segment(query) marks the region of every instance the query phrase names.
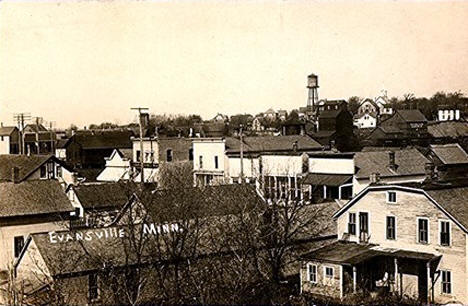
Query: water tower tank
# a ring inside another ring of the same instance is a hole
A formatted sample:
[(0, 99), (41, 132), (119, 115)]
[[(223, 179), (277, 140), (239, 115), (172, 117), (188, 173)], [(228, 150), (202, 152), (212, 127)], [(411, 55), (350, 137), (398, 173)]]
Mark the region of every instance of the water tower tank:
[(315, 88), (319, 87), (318, 84), (318, 76), (314, 74), (310, 74), (308, 77), (308, 83), (307, 87), (310, 88)]

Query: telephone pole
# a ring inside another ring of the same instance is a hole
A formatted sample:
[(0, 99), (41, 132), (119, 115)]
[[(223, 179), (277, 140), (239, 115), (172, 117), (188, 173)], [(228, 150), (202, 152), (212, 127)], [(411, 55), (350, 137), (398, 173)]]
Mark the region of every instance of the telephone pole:
[(23, 131), (25, 126), (25, 121), (32, 119), (30, 113), (17, 113), (13, 115), (13, 119), (17, 122), (17, 124), (19, 131), (19, 150), (20, 154), (25, 154), (25, 150), (24, 135)]
[(240, 128), (240, 176), (241, 184), (245, 183), (244, 182), (244, 178), (243, 163), (243, 153), (244, 149), (243, 144), (243, 126), (241, 123)]
[(131, 108), (131, 110), (136, 110), (138, 111), (139, 119), (140, 142), (140, 173), (141, 185), (143, 188), (144, 182), (144, 173), (143, 144), (143, 116), (144, 112), (142, 111), (146, 111), (150, 109), (149, 108), (141, 107), (134, 107), (136, 108)]

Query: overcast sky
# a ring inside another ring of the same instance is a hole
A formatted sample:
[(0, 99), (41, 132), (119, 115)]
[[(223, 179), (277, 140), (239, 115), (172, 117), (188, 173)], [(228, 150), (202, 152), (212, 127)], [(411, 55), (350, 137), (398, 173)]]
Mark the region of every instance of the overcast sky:
[(375, 97), (384, 89), (393, 97), (410, 92), (418, 96), (430, 96), (439, 90), (468, 92), (468, 2), (410, 2), (396, 1), (364, 2), (258, 1), (245, 3), (241, 1), (196, 3), (189, 1), (141, 2), (94, 1), (88, 2), (0, 2), (0, 121), (11, 124), (13, 113), (24, 112), (55, 122), (58, 127), (68, 127), (72, 122), (80, 126), (109, 121), (124, 123), (135, 118), (129, 107), (145, 106), (155, 113), (197, 113), (207, 120), (218, 112), (232, 114), (245, 112), (254, 114), (270, 108), (290, 110), (306, 104), (306, 76), (312, 72), (319, 75), (319, 98), (348, 98), (353, 95)]

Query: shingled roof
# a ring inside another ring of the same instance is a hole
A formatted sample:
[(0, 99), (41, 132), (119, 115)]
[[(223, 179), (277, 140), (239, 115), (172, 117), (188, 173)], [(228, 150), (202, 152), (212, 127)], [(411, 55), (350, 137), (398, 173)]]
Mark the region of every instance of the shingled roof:
[(427, 120), (425, 116), (419, 110), (415, 109), (405, 109), (401, 110), (396, 110), (395, 113), (401, 116), (403, 120), (404, 120), (408, 122), (427, 122)]
[(74, 209), (58, 181), (54, 180), (36, 180), (34, 181), (26, 181), (19, 183), (14, 183), (8, 182), (0, 183), (0, 218), (5, 217), (24, 216), (28, 215), (49, 214), (56, 214), (74, 211)]
[(432, 123), (428, 124), (428, 132), (432, 137), (437, 138), (449, 138), (468, 137), (468, 122), (458, 121), (446, 121), (444, 122), (440, 122)]
[(133, 194), (133, 190), (128, 184), (121, 182), (111, 182), (107, 183), (103, 183), (83, 184), (72, 187), (78, 199), (85, 210), (112, 208), (120, 208), (127, 203)]
[(466, 201), (468, 198), (468, 187), (459, 187), (457, 188), (446, 188), (442, 189), (426, 190), (426, 193), (432, 198), (440, 205), (458, 221), (468, 230), (468, 205), (466, 205)]
[(431, 145), (431, 150), (434, 154), (442, 163), (446, 165), (463, 164), (468, 164), (468, 154), (463, 150), (459, 144), (455, 143), (456, 144), (435, 145)]
[(412, 148), (410, 149), (405, 149), (393, 151), (395, 154), (395, 163), (398, 167), (394, 170), (389, 167), (389, 153), (392, 151), (364, 152), (357, 152), (355, 155), (355, 164), (358, 169), (356, 175), (357, 178), (367, 178), (374, 173), (379, 173), (381, 177), (415, 175), (423, 175), (425, 172), (425, 164), (430, 161), (421, 153), (416, 149)]
[(51, 159), (55, 159), (54, 155), (33, 155), (29, 156), (25, 155), (7, 154), (2, 154), (0, 157), (0, 181), (11, 181), (12, 177), (12, 168), (17, 167), (19, 170), (19, 181), (25, 180), (31, 174), (38, 169), (45, 163)]
[[(293, 151), (293, 144), (297, 142), (297, 150), (301, 151), (318, 150), (323, 148), (323, 146), (312, 138), (308, 136), (296, 135), (289, 135), (285, 136), (265, 136), (245, 137), (243, 138), (244, 144), (244, 153), (276, 152)], [(240, 140), (236, 138), (228, 137), (226, 139), (226, 153), (240, 153)]]

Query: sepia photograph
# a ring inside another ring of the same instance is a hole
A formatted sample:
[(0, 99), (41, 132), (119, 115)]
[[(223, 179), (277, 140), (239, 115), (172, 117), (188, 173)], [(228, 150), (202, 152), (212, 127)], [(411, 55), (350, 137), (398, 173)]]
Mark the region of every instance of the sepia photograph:
[(468, 1), (420, 0), (139, 0), (0, 0), (0, 305), (396, 305), (468, 305)]

